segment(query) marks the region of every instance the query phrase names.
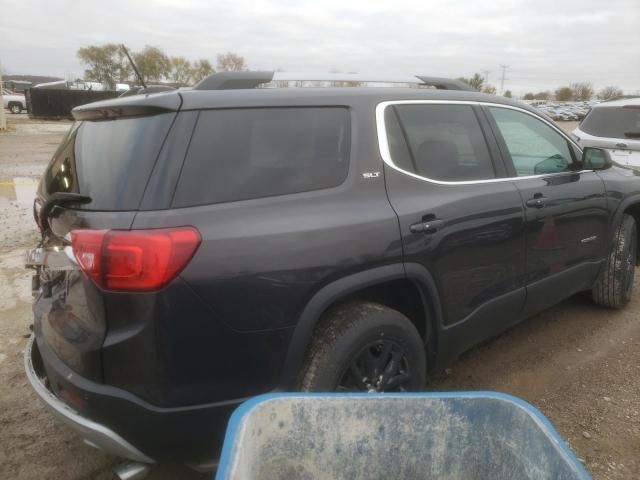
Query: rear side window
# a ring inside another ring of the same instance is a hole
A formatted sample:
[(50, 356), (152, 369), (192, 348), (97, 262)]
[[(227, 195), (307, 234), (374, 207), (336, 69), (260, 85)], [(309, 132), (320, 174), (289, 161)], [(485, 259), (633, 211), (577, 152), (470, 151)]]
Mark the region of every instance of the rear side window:
[(177, 207), (211, 204), (309, 191), (337, 186), (344, 181), (348, 173), (350, 142), (350, 116), (347, 108), (335, 107), (299, 108), (260, 108), (211, 110), (201, 112), (176, 190), (173, 205)]
[(640, 139), (640, 106), (634, 107), (599, 107), (593, 108), (580, 125), (580, 129), (586, 133), (595, 136), (625, 139)]
[(394, 164), (402, 169), (429, 179), (448, 181), (465, 181), (489, 179), (496, 177), (494, 168), (484, 136), (472, 107), (468, 105), (415, 105), (392, 105), (385, 110), (385, 121), (390, 153)]
[(70, 132), (56, 152), (44, 175), (44, 184), (47, 194), (58, 192), (72, 192), (90, 196), (93, 202), (79, 207), (92, 210), (136, 210), (138, 206), (163, 142), (170, 128), (175, 113), (166, 113), (152, 116), (101, 121), (85, 121), (74, 124)]

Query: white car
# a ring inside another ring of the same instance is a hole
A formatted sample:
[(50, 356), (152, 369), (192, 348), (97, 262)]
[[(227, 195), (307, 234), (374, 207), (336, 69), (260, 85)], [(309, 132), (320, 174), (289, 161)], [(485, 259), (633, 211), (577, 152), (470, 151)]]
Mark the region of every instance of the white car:
[(619, 164), (640, 169), (640, 98), (604, 102), (594, 105), (579, 125), (572, 133), (575, 140), (583, 147), (595, 147), (604, 148), (610, 151), (612, 160)]
[(26, 102), (24, 94), (13, 93), (7, 90), (3, 89), (2, 91), (3, 107), (9, 109), (12, 113), (16, 114), (21, 113), (22, 110), (26, 110)]

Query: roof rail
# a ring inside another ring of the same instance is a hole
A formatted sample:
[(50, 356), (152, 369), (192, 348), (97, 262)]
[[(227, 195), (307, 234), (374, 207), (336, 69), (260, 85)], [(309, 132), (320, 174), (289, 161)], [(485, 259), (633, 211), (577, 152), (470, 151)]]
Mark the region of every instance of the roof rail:
[(432, 86), (438, 89), (475, 91), (472, 87), (460, 80), (445, 78), (414, 75), (385, 77), (365, 74), (353, 74), (331, 73), (317, 74), (262, 71), (253, 71), (249, 72), (223, 72), (210, 75), (194, 85), (193, 90), (212, 90), (245, 89), (255, 88), (272, 81), (318, 81), (341, 82), (378, 83), (396, 83)]

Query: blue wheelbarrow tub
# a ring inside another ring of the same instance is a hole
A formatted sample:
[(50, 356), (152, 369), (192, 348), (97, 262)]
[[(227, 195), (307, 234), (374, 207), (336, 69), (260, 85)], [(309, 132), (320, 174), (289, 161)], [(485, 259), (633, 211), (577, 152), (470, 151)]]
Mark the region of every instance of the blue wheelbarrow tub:
[(521, 480), (528, 479), (582, 480), (591, 478), (546, 418), (529, 404), (512, 396), (488, 392), (450, 393), (386, 394), (269, 394), (253, 398), (237, 408), (229, 422), (216, 480), (389, 479)]

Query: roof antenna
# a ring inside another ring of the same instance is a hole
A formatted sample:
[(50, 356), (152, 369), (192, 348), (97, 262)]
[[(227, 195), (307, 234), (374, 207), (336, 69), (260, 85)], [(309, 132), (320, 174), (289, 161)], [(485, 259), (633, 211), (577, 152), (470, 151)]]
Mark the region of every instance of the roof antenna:
[(143, 88), (146, 90), (147, 86), (136, 65), (124, 44), (121, 44), (121, 47), (128, 59), (135, 73)]

